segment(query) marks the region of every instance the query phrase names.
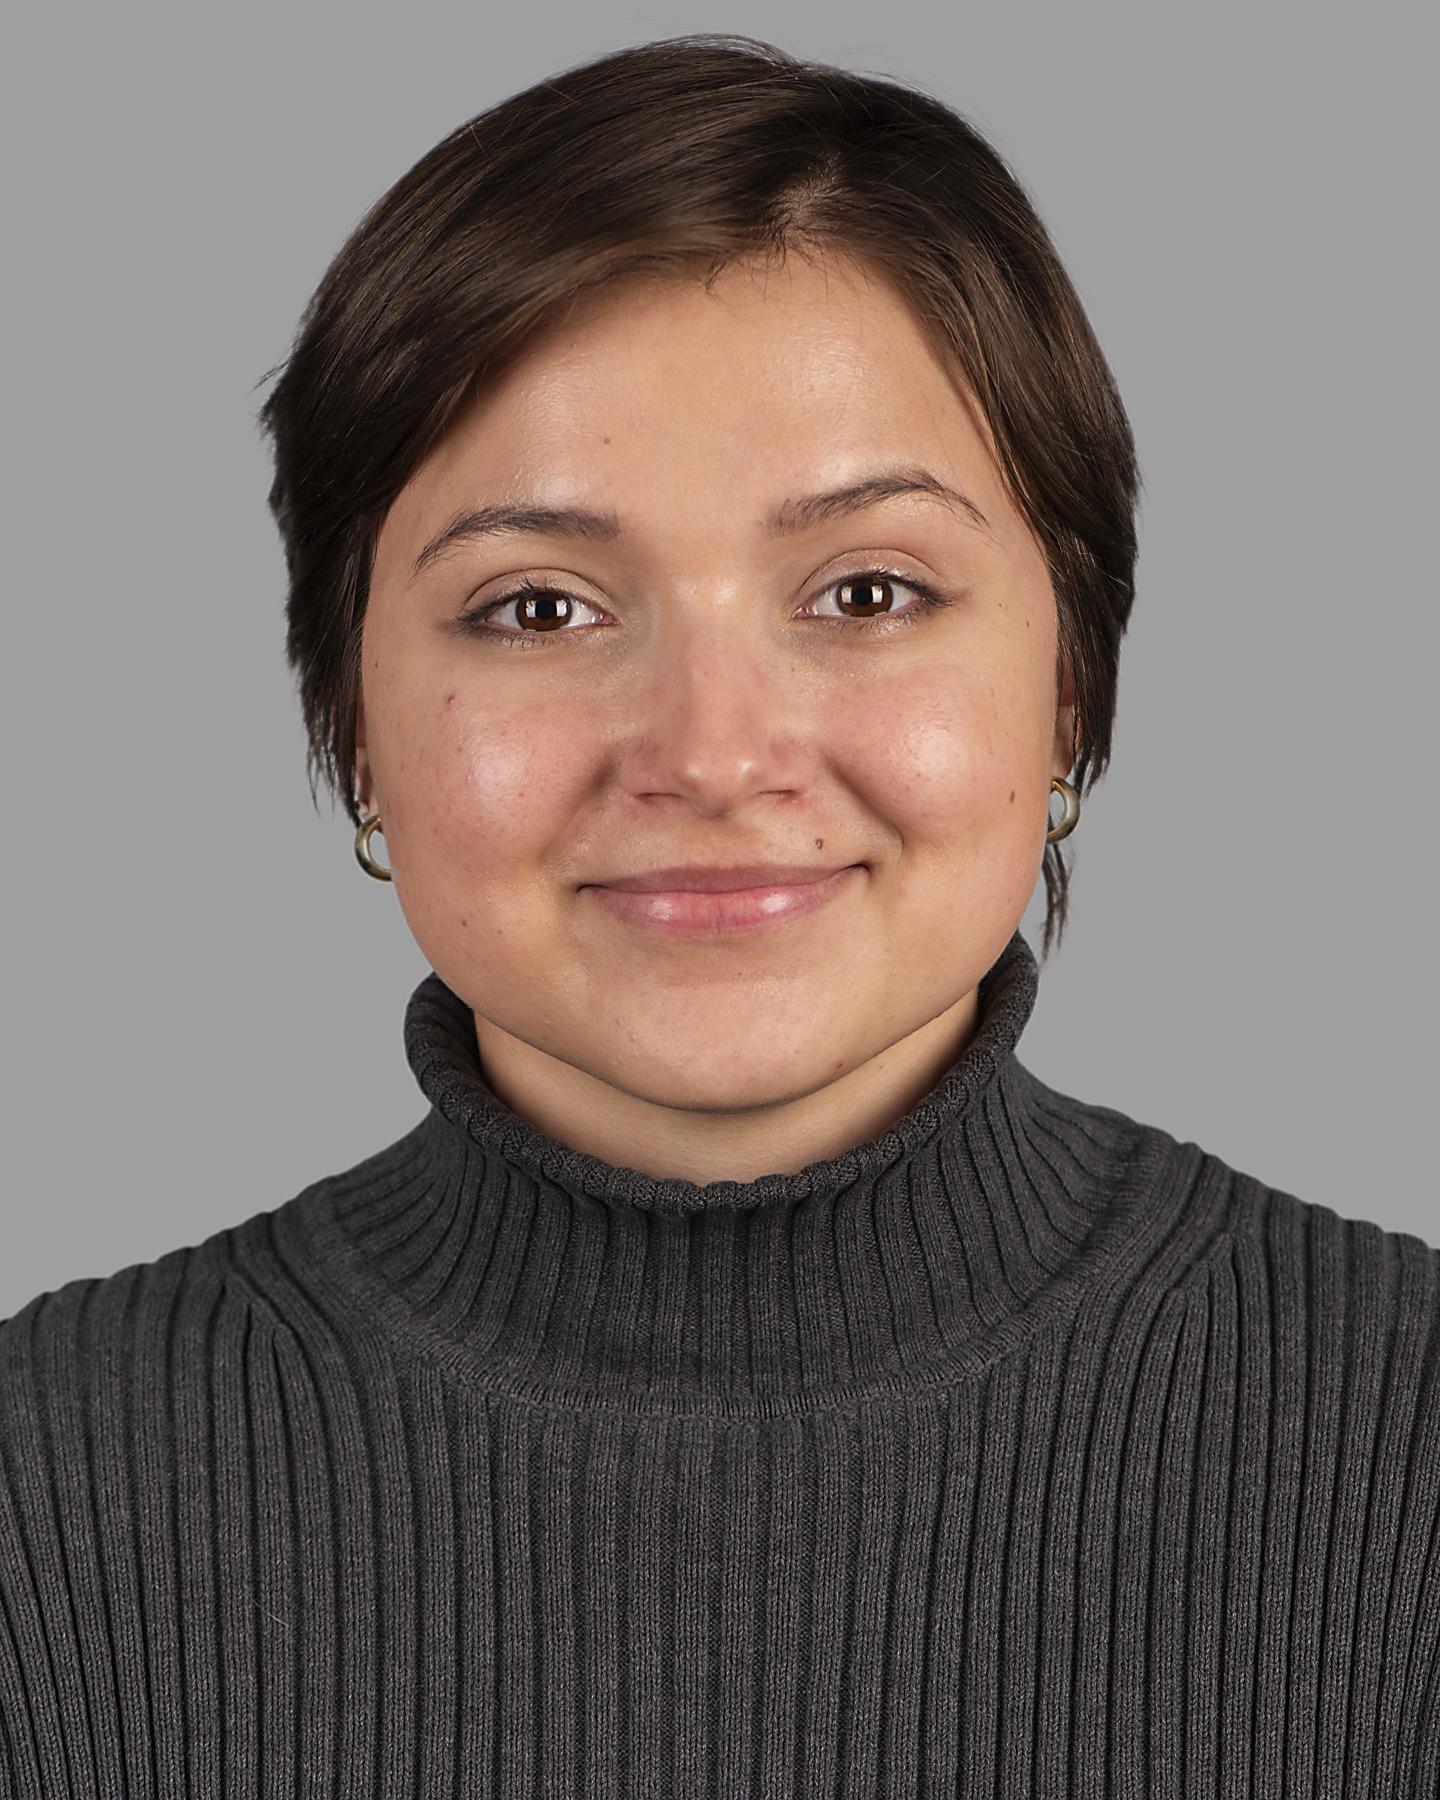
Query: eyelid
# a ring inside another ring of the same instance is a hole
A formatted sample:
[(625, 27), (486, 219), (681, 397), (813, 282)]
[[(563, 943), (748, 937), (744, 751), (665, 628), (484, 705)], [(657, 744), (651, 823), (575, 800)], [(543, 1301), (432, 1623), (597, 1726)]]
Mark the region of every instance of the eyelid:
[[(877, 627), (883, 636), (886, 620), (904, 618), (948, 605), (955, 597), (934, 580), (908, 575), (879, 557), (870, 561), (862, 556), (846, 564), (818, 585), (814, 599), (821, 599), (841, 584), (879, 578), (910, 589), (916, 597), (915, 603), (888, 614), (878, 614), (869, 619), (851, 619), (841, 615), (808, 615), (818, 622), (848, 626), (861, 631), (868, 627)], [(557, 594), (604, 615), (609, 609), (576, 593), (562, 580), (539, 579), (528, 573), (514, 580), (504, 592), (463, 611), (456, 624), (477, 634), (513, 639), (585, 634), (583, 629), (560, 628), (548, 634), (487, 626), (488, 616), (533, 594)], [(803, 603), (808, 609), (814, 600)]]
[[(886, 566), (882, 563), (861, 563), (848, 567), (820, 584), (813, 600), (805, 603), (808, 608), (843, 584), (877, 579), (886, 580), (898, 586), (907, 587), (919, 595), (938, 592), (937, 584)], [(845, 615), (827, 615), (842, 619)], [(863, 623), (858, 620), (846, 622)], [(892, 614), (877, 617), (896, 616)]]
[[(527, 572), (513, 577), (506, 586), (506, 576), (498, 576), (503, 590), (467, 609), (473, 615), (492, 607), (502, 607), (512, 599), (524, 599), (529, 594), (561, 594), (601, 613), (609, 609), (597, 599), (589, 599), (575, 591), (572, 576), (552, 576)], [(937, 576), (915, 576), (887, 565), (887, 551), (877, 551), (869, 561), (864, 554), (843, 563), (836, 572), (815, 585), (815, 598), (819, 598), (844, 581), (858, 581), (867, 576), (879, 576), (923, 589), (940, 585)]]

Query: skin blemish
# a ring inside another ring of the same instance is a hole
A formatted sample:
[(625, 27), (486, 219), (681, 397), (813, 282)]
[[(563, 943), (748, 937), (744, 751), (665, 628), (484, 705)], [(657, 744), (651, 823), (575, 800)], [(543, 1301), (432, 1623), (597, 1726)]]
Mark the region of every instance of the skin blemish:
[(1015, 799), (1015, 791), (1012, 787), (1009, 794), (1009, 803), (1013, 803)]

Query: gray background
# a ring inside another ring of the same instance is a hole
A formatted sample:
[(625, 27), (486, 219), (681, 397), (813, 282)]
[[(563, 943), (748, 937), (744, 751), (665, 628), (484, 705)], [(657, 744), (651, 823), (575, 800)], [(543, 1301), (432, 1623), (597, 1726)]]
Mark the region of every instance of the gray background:
[[(424, 1106), (402, 1053), (403, 1006), (426, 967), (389, 889), (359, 871), (343, 814), (310, 806), (298, 707), (283, 660), (283, 558), (264, 500), (270, 470), (253, 416), (321, 270), (367, 206), (440, 136), (507, 93), (603, 49), (694, 29), (748, 31), (820, 59), (927, 84), (985, 131), (1036, 198), (1118, 376), (1145, 473), (1138, 601), (1122, 657), (1115, 759), (1075, 831), (1071, 935), (1047, 966), (1020, 1058), (1054, 1085), (1160, 1125), (1301, 1198), (1440, 1243), (1435, 1152), (1436, 795), (1431, 768), (1437, 594), (1425, 532), (1434, 516), (1434, 148), (1419, 7), (1347, 19), (1299, 7), (939, 8), (919, 4), (551, 9), (289, 7), (229, 12), (33, 9), (14, 46), (4, 129), (9, 153), (4, 620), (6, 1177), (0, 1317), (40, 1290), (152, 1258), (280, 1203), (408, 1130)], [(1043, 886), (1023, 921), (1038, 950)]]

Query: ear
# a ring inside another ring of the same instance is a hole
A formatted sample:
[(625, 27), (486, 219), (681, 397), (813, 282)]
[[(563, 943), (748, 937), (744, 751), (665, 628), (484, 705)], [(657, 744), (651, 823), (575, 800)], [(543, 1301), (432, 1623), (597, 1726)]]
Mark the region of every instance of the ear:
[(1053, 748), (1053, 774), (1063, 779), (1068, 777), (1074, 765), (1078, 751), (1075, 739), (1076, 711), (1073, 681), (1068, 667), (1063, 673), (1057, 706)]
[(365, 815), (373, 813), (375, 809), (371, 801), (372, 779), (365, 739), (363, 700), (357, 701), (355, 749), (355, 791), (361, 813)]

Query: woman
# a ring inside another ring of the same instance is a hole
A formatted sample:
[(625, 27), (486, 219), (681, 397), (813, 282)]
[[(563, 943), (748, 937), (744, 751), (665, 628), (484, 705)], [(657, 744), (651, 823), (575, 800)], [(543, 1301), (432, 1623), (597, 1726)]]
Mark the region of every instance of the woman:
[(1134, 599), (1136, 460), (1109, 370), (1036, 213), (992, 148), (934, 98), (735, 38), (696, 35), (624, 50), (537, 86), (452, 132), (376, 203), (327, 271), (264, 412), (290, 578), (288, 641), (318, 772), (349, 808), (359, 866), (392, 889), (429, 964), (403, 1025), (425, 1115), (399, 1142), (196, 1247), (37, 1298), (3, 1327), (0, 1666), (9, 1794), (794, 1795), (1431, 1793), (1440, 1779), (1440, 1252), (1264, 1186), (1187, 1141), (1041, 1083), (1015, 1054), (1038, 993), (1038, 961), (1017, 925), (1043, 869), (1046, 956), (1066, 920), (1064, 842), (1109, 754), (1120, 642)]

